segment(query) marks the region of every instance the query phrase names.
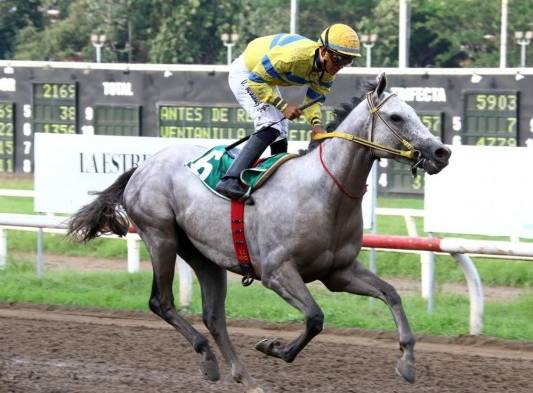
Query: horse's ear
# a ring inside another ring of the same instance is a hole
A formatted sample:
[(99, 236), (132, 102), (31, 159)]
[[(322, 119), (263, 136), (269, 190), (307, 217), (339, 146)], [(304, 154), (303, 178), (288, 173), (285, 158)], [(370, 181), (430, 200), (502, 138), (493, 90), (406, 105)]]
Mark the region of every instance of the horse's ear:
[(381, 95), (384, 91), (387, 83), (385, 73), (383, 72), (381, 72), (376, 78), (377, 85), (375, 91), (377, 97), (381, 96)]

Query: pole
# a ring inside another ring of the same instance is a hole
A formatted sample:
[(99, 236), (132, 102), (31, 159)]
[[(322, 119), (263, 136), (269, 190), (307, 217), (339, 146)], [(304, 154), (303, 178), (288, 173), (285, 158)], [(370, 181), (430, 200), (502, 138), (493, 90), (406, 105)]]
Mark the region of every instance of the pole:
[(127, 251), (128, 249), (127, 257), (127, 269), (129, 273), (135, 273), (139, 272), (140, 268), (140, 247), (139, 240), (137, 240), (136, 235), (131, 233), (126, 234), (127, 244)]
[(227, 48), (227, 64), (230, 65), (231, 65), (232, 61), (232, 46), (235, 44), (231, 43), (224, 43), (224, 44)]
[(39, 226), (37, 234), (37, 251), (36, 272), (37, 278), (41, 279), (43, 278), (44, 270), (44, 265), (43, 244), (43, 228)]
[(367, 68), (371, 68), (371, 50), (373, 46), (372, 44), (364, 44), (364, 46), (366, 49), (366, 66)]
[(508, 4), (508, 0), (502, 0), (501, 7), (501, 20), (500, 43), (500, 68), (507, 68), (506, 62), (507, 42), (507, 34)]
[(526, 65), (526, 47), (528, 43), (524, 42), (519, 42), (520, 46), (521, 46), (520, 57), (520, 67), (525, 67)]
[(0, 227), (0, 269), (1, 269), (5, 268), (7, 259), (7, 232), (4, 228)]
[(176, 260), (178, 268), (180, 291), (179, 299), (180, 303), (180, 309), (187, 308), (191, 306), (192, 300), (192, 270), (189, 266), (184, 260), (177, 256)]
[(99, 63), (101, 62), (101, 48), (102, 44), (94, 44), (94, 45), (96, 49), (96, 62)]
[(290, 33), (292, 34), (296, 34), (297, 30), (297, 23), (298, 5), (298, 1), (296, 0), (291, 0), (290, 5)]
[[(435, 292), (435, 254), (430, 251), (425, 251), (421, 253), (421, 294), (423, 298), (427, 300), (427, 312), (433, 315), (435, 306), (434, 296)], [(431, 237), (431, 234), (428, 235)]]
[(410, 7), (409, 0), (400, 0), (399, 9), (399, 68), (407, 68), (409, 65), (409, 49), (410, 15)]
[(470, 302), (470, 334), (475, 335), (481, 335), (483, 328), (484, 300), (484, 294), (482, 285), (479, 274), (473, 262), (469, 256), (461, 253), (452, 253), (452, 255), (463, 271), (467, 282)]

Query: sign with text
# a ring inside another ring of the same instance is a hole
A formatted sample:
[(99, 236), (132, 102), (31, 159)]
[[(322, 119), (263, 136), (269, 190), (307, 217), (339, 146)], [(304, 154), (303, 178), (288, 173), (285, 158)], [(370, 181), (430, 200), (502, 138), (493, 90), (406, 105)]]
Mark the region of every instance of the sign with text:
[(101, 191), (113, 183), (120, 174), (132, 168), (140, 165), (151, 156), (168, 146), (180, 143), (189, 143), (197, 145), (214, 146), (228, 141), (213, 140), (207, 141), (197, 140), (191, 141), (160, 138), (89, 135), (68, 135), (39, 133), (35, 135), (35, 211), (53, 213), (73, 213), (82, 206), (90, 202), (94, 197), (90, 193), (94, 191)]
[[(533, 149), (524, 147), (453, 146), (450, 164), (440, 173), (434, 176), (425, 175), (425, 209), (424, 230), (428, 232), (439, 232), (459, 234), (471, 234), (493, 236), (516, 236), (533, 238), (533, 171)], [(528, 168), (518, 172), (515, 168)]]

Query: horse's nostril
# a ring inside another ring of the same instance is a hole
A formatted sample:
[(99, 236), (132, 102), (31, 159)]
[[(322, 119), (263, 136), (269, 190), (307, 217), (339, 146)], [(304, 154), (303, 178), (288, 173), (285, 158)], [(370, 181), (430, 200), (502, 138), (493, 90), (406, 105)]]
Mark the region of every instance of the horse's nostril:
[(444, 161), (448, 160), (451, 154), (451, 150), (449, 148), (445, 147), (440, 147), (435, 150), (434, 153), (435, 158), (439, 160), (440, 161)]

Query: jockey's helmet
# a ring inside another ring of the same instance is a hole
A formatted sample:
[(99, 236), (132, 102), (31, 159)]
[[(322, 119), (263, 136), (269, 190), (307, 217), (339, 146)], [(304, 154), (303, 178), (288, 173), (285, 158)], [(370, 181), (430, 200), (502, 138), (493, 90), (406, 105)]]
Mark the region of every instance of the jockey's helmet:
[(357, 34), (350, 26), (343, 24), (333, 24), (324, 30), (320, 36), (318, 42), (329, 50), (345, 56), (356, 57), (362, 56), (359, 54), (360, 42)]

